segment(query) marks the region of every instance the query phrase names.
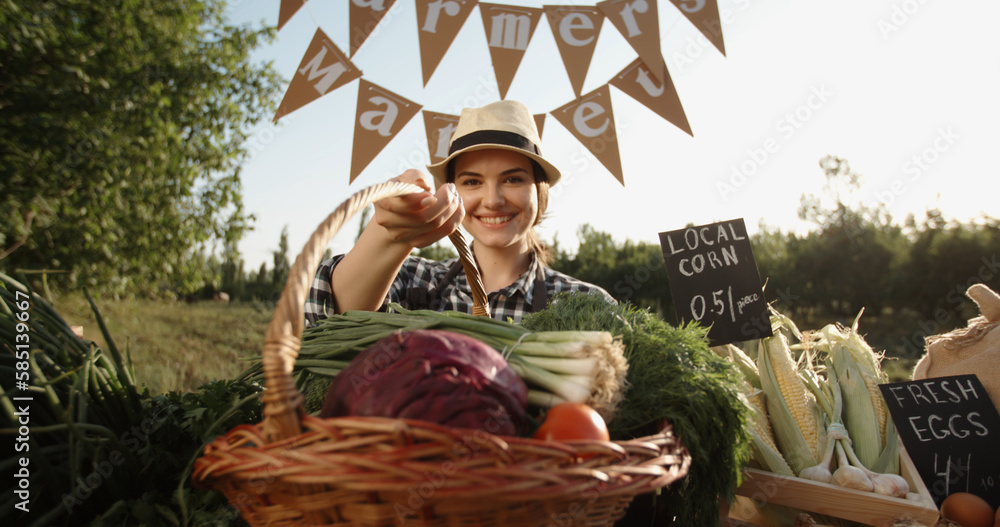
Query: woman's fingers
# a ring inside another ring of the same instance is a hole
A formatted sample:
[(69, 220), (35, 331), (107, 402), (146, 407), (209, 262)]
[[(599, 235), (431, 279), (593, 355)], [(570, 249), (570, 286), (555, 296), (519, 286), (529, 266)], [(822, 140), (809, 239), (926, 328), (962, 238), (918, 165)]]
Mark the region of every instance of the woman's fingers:
[(414, 238), (411, 242), (414, 247), (421, 248), (428, 246), (446, 237), (459, 228), (464, 218), (465, 210), (460, 198), (456, 198), (457, 207), (450, 207), (444, 210), (435, 220), (428, 222), (428, 226), (433, 228), (427, 232)]
[[(429, 245), (448, 235), (458, 227), (464, 217), (464, 208), (453, 183), (443, 185), (433, 194), (426, 192), (413, 193), (376, 202), (374, 221), (388, 231), (389, 236), (395, 241), (405, 243), (418, 248)], [(423, 189), (428, 187), (418, 171), (410, 170), (394, 179), (420, 185)]]

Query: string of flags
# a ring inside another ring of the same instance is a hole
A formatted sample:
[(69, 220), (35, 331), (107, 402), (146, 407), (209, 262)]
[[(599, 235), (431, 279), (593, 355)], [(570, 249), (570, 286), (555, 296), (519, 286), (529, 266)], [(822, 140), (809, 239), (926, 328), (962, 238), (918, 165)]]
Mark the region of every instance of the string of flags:
[[(501, 99), (505, 97), (536, 29), (545, 18), (552, 33), (576, 98), (549, 113), (577, 139), (624, 185), (609, 87), (613, 86), (688, 134), (693, 133), (661, 52), (657, 0), (605, 0), (589, 6), (547, 5), (540, 8), (480, 2), (476, 0), (415, 0), (423, 83), (425, 87), (473, 11), (478, 7)], [(349, 0), (350, 41), (347, 54), (318, 27), (275, 113), (274, 121), (353, 81), (360, 78), (354, 126), (354, 140), (350, 176), (351, 184), (413, 116), (422, 110), (431, 164), (444, 159), (459, 116), (423, 110), (423, 106), (364, 78), (361, 70), (350, 60), (397, 0)], [(602, 86), (585, 94), (581, 93), (604, 20), (610, 22), (636, 52), (639, 57)], [(724, 56), (725, 52), (717, 0), (669, 0)], [(278, 23), (279, 31), (309, 0), (281, 0)], [(546, 114), (535, 115), (540, 134)]]

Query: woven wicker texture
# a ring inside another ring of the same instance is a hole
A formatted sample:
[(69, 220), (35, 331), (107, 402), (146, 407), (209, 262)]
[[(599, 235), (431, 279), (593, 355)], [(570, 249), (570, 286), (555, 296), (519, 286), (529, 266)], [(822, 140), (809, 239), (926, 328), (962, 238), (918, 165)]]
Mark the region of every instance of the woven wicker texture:
[[(303, 305), (312, 276), (326, 246), (347, 219), (376, 200), (421, 190), (413, 185), (390, 182), (363, 189), (338, 207), (316, 230), (293, 265), (265, 337), (263, 363), (265, 375), (264, 418), (260, 424), (237, 426), (211, 443), (196, 462), (192, 478), (195, 486), (220, 489), (251, 526), (307, 526), (348, 525), (366, 527), (402, 525), (425, 526), (609, 526), (622, 516), (634, 496), (669, 485), (687, 473), (690, 457), (668, 429), (649, 437), (623, 442), (581, 441), (559, 443), (492, 435), (486, 430), (453, 429), (421, 421), (365, 417), (316, 418), (305, 414), (292, 374), (303, 328)], [(473, 290), (476, 314), (486, 314), (486, 296), (474, 260), (460, 233), (452, 236)]]

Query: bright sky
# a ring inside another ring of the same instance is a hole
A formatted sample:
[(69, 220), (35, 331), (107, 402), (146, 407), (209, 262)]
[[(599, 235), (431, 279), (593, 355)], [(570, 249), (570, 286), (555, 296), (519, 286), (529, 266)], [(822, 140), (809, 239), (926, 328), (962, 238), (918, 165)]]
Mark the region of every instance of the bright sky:
[[(542, 141), (543, 154), (563, 170), (563, 181), (553, 189), (548, 218), (542, 225), (542, 237), (575, 251), (577, 228), (585, 222), (621, 241), (628, 239), (658, 244), (658, 232), (743, 217), (752, 234), (761, 221), (774, 229), (805, 231), (796, 215), (801, 194), (820, 194), (825, 179), (817, 161), (828, 153), (845, 158), (864, 178), (860, 196), (873, 205), (881, 198), (897, 221), (937, 206), (948, 217), (965, 221), (984, 214), (1000, 218), (1000, 182), (996, 152), (1000, 137), (1000, 31), (1000, 3), (993, 1), (900, 0), (819, 2), (783, 0), (719, 0), (727, 57), (718, 52), (669, 1), (658, 2), (662, 51), (694, 135), (688, 135), (614, 87), (611, 92), (625, 182), (624, 188), (551, 114), (546, 118)], [(239, 246), (250, 270), (270, 261), (283, 227), (288, 226), (291, 257), (299, 252), (318, 224), (351, 194), (412, 167), (423, 168), (428, 159), (423, 119), (418, 113), (352, 184), (348, 184), (358, 83), (354, 81), (283, 118), (277, 125), (263, 124), (250, 138), (251, 157), (243, 170), (245, 207), (256, 216), (255, 229)], [(426, 88), (422, 83), (413, 0), (400, 0), (352, 59), (369, 81), (423, 105), (425, 110), (458, 115), (462, 106), (477, 106), (499, 100), (479, 10), (474, 9)], [(506, 98), (524, 101), (535, 113), (548, 113), (575, 98), (548, 25), (543, 16)], [(347, 52), (348, 48), (348, 2), (311, 0), (281, 29), (275, 42), (257, 53), (259, 60), (272, 60), (282, 76), (289, 81), (318, 27)], [(606, 20), (584, 88), (584, 94), (604, 84), (638, 56)], [(277, 24), (278, 0), (229, 0), (232, 21)], [(358, 228), (354, 220), (330, 244), (335, 253), (348, 251)], [(493, 3), (539, 7), (557, 1), (507, 0)], [(593, 5), (597, 2), (582, 0), (567, 5)]]

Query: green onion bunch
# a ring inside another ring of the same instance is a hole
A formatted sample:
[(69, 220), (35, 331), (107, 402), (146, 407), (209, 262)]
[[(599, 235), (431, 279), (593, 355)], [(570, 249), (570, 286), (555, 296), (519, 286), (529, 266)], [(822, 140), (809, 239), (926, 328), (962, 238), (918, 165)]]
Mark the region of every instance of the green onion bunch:
[[(624, 392), (627, 367), (621, 342), (605, 331), (531, 332), (516, 324), (454, 311), (408, 310), (394, 304), (389, 312), (350, 311), (324, 319), (303, 331), (299, 353), (293, 369), (298, 387), (305, 397), (306, 410), (311, 413), (319, 412), (332, 379), (361, 351), (382, 339), (398, 332), (421, 329), (445, 330), (472, 336), (499, 351), (528, 385), (530, 404), (544, 409), (565, 401), (589, 404), (608, 421), (612, 420)], [(242, 379), (261, 382), (264, 378), (262, 365), (258, 357), (252, 366), (243, 373)]]

